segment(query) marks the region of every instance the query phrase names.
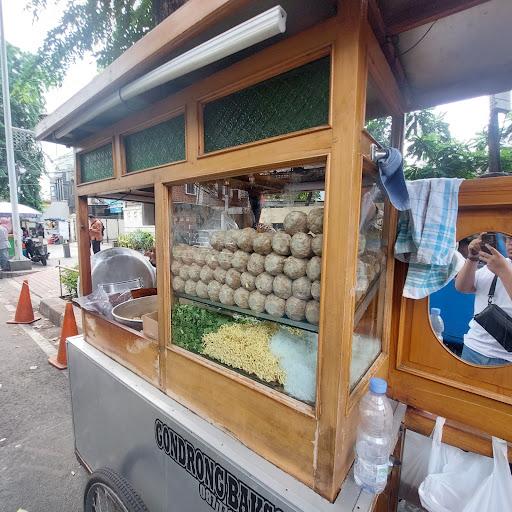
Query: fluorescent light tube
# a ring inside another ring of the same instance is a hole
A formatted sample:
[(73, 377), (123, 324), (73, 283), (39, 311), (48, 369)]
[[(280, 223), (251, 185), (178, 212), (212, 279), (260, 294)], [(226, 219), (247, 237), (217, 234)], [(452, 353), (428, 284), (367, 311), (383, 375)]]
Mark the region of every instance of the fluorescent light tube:
[(123, 102), (135, 97), (151, 89), (194, 71), (274, 36), (286, 31), (286, 13), (280, 6), (276, 6), (244, 22), (184, 53), (128, 84), (98, 103), (81, 116), (55, 132), (56, 138), (62, 138), (78, 127), (90, 121), (102, 113), (119, 105)]

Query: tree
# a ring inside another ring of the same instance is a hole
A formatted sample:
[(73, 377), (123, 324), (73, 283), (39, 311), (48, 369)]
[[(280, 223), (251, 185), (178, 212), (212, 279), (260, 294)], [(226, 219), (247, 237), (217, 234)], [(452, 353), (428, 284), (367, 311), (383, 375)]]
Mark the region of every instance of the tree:
[[(444, 120), (443, 115), (435, 112), (431, 108), (408, 113), (405, 122), (405, 138), (404, 171), (407, 178), (412, 179), (443, 177), (460, 177), (468, 179), (478, 177), (487, 171), (489, 163), (487, 130), (482, 131), (472, 140), (468, 142), (462, 142), (457, 140), (451, 135), (448, 124)], [(500, 148), (502, 168), (507, 172), (512, 172), (512, 117), (509, 113), (501, 130)], [(367, 128), (376, 140), (385, 145), (390, 145), (391, 127), (391, 117), (370, 120), (367, 124)]]
[[(37, 64), (37, 57), (8, 44), (7, 48), (12, 118), (13, 126), (32, 130), (40, 119), (45, 107), (44, 92), (49, 85), (55, 82), (53, 77)], [(41, 207), (40, 186), (39, 180), (44, 170), (44, 157), (39, 145), (31, 138), (24, 138), (23, 145), (15, 144), (15, 160), (19, 171), (25, 170), (24, 174), (20, 174), (18, 191), (20, 202), (38, 209)], [(2, 115), (0, 119), (0, 199), (9, 201), (9, 190), (5, 141), (4, 120)]]
[[(406, 161), (405, 174), (410, 179), (414, 179), (434, 177), (460, 177), (468, 179), (480, 176), (489, 169), (488, 136), (486, 128), (467, 143), (456, 140), (450, 133), (448, 125), (442, 120), (442, 115), (434, 114), (434, 117), (424, 115), (425, 111), (421, 111), (420, 123), (421, 131), (411, 136), (411, 130), (406, 141)], [(500, 147), (501, 166), (504, 172), (512, 172), (512, 139), (512, 120), (509, 113), (500, 134)]]
[[(62, 80), (69, 65), (89, 52), (95, 57), (100, 68), (107, 66), (149, 31), (188, 0), (85, 0), (81, 2), (74, 0), (67, 0), (62, 16), (55, 27), (48, 32), (39, 54), (45, 66)], [(26, 0), (26, 4), (36, 19), (41, 9), (45, 9), (50, 4), (57, 4), (56, 0)]]

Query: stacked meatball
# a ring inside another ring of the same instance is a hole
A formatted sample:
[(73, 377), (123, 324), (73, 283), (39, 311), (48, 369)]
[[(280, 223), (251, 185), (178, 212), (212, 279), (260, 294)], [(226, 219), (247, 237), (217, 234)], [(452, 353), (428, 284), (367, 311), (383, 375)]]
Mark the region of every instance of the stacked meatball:
[(234, 305), (258, 313), (265, 312), (274, 317), (286, 317), (298, 321), (306, 321), (316, 325), (319, 321), (319, 311), (323, 218), (323, 207), (308, 212), (293, 211), (284, 218), (283, 231), (259, 233), (252, 228), (237, 230), (219, 231), (212, 234), (210, 241), (211, 248), (178, 245), (173, 248), (173, 262), (171, 268), (173, 276), (173, 287), (175, 291), (221, 303), (230, 306)]

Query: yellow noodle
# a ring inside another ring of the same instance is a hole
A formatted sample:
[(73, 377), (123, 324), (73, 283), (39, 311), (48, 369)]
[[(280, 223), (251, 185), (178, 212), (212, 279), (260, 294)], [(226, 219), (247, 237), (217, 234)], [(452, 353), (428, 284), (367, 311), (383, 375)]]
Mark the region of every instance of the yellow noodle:
[(203, 353), (229, 366), (243, 370), (248, 373), (253, 374), (263, 381), (285, 383), (286, 373), (281, 369), (277, 358), (271, 353), (269, 344), (272, 337), (279, 329), (273, 324), (264, 322), (253, 325), (243, 324), (227, 324), (222, 326), (215, 332), (209, 333), (203, 336)]

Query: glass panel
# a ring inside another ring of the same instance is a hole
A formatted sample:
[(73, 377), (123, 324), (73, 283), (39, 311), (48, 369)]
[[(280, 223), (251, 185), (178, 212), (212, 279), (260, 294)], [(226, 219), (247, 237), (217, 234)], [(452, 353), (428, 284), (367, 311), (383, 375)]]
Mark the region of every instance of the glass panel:
[[(322, 243), (325, 168), (323, 164), (297, 168), (274, 170), (222, 180), (174, 186), (172, 192), (173, 207), (172, 214), (172, 287), (177, 298), (172, 310), (172, 342), (293, 397), (308, 403), (315, 402)], [(195, 185), (196, 195), (186, 194), (190, 185)]]
[(328, 124), (330, 75), (330, 57), (323, 58), (230, 95), (211, 102), (204, 106), (204, 152), (210, 152), (304, 129)]
[(80, 165), (81, 183), (99, 180), (107, 178), (113, 177), (113, 164), (112, 147), (111, 143), (94, 150), (80, 155)]
[(378, 143), (384, 146), (391, 146), (391, 133), (392, 117), (387, 114), (388, 110), (384, 104), (383, 104), (376, 86), (370, 76), (367, 83), (366, 100), (366, 107), (365, 128)]
[(502, 332), (486, 329), (473, 318), (488, 307), (488, 296), (494, 277), (498, 275), (492, 302), (510, 316), (512, 315), (512, 297), (504, 284), (508, 276), (512, 276), (512, 237), (505, 233), (489, 231), (471, 235), (459, 241), (458, 250), (466, 259), (465, 264), (454, 279), (441, 289), (429, 296), (431, 329), (442, 344), (456, 356), (467, 362), (490, 368), (497, 365), (512, 364), (512, 353), (507, 350), (506, 335)]
[(147, 169), (168, 163), (185, 159), (185, 125), (184, 116), (181, 115), (174, 118), (136, 133), (129, 135), (124, 138), (124, 142), (126, 157), (126, 172), (130, 172)]
[(361, 209), (356, 286), (356, 302), (352, 351), (350, 383), (352, 388), (356, 385), (380, 353), (382, 341), (386, 256), (387, 246), (387, 226), (385, 226), (385, 202), (383, 194), (376, 183), (376, 176), (364, 173), (361, 200)]

